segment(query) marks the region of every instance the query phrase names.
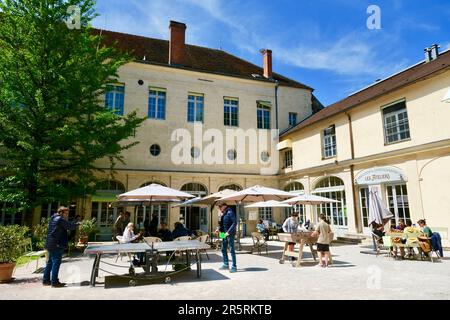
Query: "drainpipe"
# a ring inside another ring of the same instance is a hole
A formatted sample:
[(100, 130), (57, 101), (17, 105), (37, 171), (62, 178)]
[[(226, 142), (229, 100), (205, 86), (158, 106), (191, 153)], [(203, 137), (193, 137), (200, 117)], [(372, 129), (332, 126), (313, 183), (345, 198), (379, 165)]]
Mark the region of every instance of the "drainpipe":
[[(357, 205), (357, 195), (355, 182), (354, 165), (355, 164), (351, 164), (350, 167), (351, 178), (352, 188), (352, 197), (353, 201), (354, 213), (355, 220), (357, 232), (362, 233), (363, 231), (361, 220), (358, 214)], [(351, 160), (353, 161), (355, 158), (354, 141), (353, 134), (352, 121), (350, 113), (346, 112), (344, 113), (347, 115), (349, 126), (350, 145), (351, 147)]]
[(275, 106), (276, 124), (276, 129), (279, 129), (279, 125), (278, 108), (278, 93), (279, 83), (276, 79), (275, 81)]

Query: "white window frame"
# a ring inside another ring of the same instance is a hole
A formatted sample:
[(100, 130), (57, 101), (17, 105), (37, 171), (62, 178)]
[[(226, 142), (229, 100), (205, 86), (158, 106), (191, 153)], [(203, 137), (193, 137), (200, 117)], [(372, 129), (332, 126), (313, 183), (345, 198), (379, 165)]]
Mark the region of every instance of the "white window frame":
[[(160, 120), (166, 120), (166, 114), (167, 94), (167, 90), (163, 88), (151, 87), (149, 88), (148, 109), (148, 113), (147, 115), (149, 119)], [(157, 94), (154, 96), (155, 102), (155, 116), (153, 117), (150, 116), (150, 100), (152, 97), (152, 92), (154, 92)], [(164, 118), (157, 117), (160, 111), (159, 102), (161, 100), (165, 101), (163, 107), (162, 105), (163, 111)], [(159, 93), (164, 93), (164, 99), (160, 98)]]
[[(292, 149), (287, 149), (289, 150), (285, 150), (284, 155), (284, 168), (292, 168), (293, 164), (293, 154)], [(289, 155), (291, 156), (288, 156)]]
[[(298, 113), (294, 112), (289, 112), (289, 119), (288, 117), (289, 122), (289, 126), (292, 127), (296, 125), (297, 125), (298, 117)], [(293, 124), (291, 120), (295, 120)], [(292, 119), (291, 117), (292, 115)]]
[[(125, 105), (125, 84), (123, 83), (111, 83), (113, 84), (109, 84), (106, 86), (105, 99), (105, 107), (106, 107), (112, 112), (113, 112), (118, 115), (124, 115)], [(116, 101), (118, 93), (123, 94), (123, 102), (122, 109), (116, 109)], [(111, 92), (113, 93), (113, 97), (112, 106), (107, 106), (107, 99), (106, 97), (108, 93), (110, 93)], [(118, 86), (119, 87), (123, 88), (123, 92), (121, 92), (117, 91)], [(107, 90), (109, 89), (107, 88), (112, 86), (113, 90), (111, 91)]]
[[(205, 98), (204, 94), (189, 92), (188, 95), (187, 117), (188, 122), (191, 123), (199, 122), (203, 123), (204, 122), (205, 102)], [(189, 103), (191, 103), (191, 101), (194, 105), (194, 120), (189, 120)], [(199, 108), (200, 110), (200, 103), (201, 105), (201, 120), (198, 120), (197, 116), (198, 110)], [(198, 100), (201, 96), (202, 100), (202, 101)], [(192, 97), (194, 98), (192, 100), (191, 96)]]
[[(323, 158), (326, 159), (333, 158), (337, 156), (337, 147), (336, 134), (336, 130), (335, 125), (331, 125), (322, 132), (322, 148)], [(334, 133), (328, 133), (331, 129)]]
[[(411, 135), (409, 123), (409, 118), (406, 104), (406, 100), (400, 100), (383, 107), (382, 108), (383, 125), (384, 141), (386, 145), (388, 145), (410, 140), (411, 139)], [(400, 103), (404, 103), (406, 105), (403, 109), (387, 113), (384, 113), (386, 109)], [(387, 119), (393, 117), (394, 117), (394, 120), (388, 129)], [(405, 118), (402, 120), (398, 119), (401, 114), (405, 114)], [(407, 133), (407, 137), (403, 138), (400, 136), (404, 133)], [(395, 140), (389, 142), (389, 137), (395, 137)], [(389, 129), (395, 130), (395, 133), (388, 133)], [(404, 130), (400, 130), (400, 126), (404, 126), (407, 128)]]
[[(271, 104), (268, 102), (258, 101), (257, 104), (257, 128), (259, 129), (263, 129), (270, 130), (271, 128)], [(262, 112), (261, 125), (258, 120), (259, 118), (259, 112), (260, 110)], [(265, 118), (266, 119), (268, 118), (268, 123), (265, 122)], [(268, 117), (265, 116), (268, 112)]]
[[(238, 127), (239, 125), (239, 99), (237, 98), (228, 97), (224, 97), (224, 125), (227, 126), (234, 127)], [(225, 108), (229, 108), (228, 117), (228, 123), (227, 123), (225, 115), (228, 113), (225, 111)], [(232, 114), (233, 116), (234, 112), (235, 109), (236, 118), (236, 122), (237, 123), (233, 124), (233, 119)], [(237, 102), (237, 105), (229, 103), (232, 101)]]

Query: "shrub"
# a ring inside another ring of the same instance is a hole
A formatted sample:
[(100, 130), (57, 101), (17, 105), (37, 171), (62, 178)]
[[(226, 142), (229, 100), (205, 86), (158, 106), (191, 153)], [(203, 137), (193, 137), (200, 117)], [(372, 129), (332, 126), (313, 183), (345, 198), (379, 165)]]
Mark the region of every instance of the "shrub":
[(0, 226), (0, 263), (12, 263), (17, 261), (19, 257), (23, 254), (23, 249), (26, 242), (26, 234), (28, 231), (27, 227), (15, 225), (9, 226)]
[(48, 232), (48, 225), (49, 219), (43, 218), (40, 224), (33, 227), (33, 239), (34, 249), (37, 250), (43, 250), (44, 248)]

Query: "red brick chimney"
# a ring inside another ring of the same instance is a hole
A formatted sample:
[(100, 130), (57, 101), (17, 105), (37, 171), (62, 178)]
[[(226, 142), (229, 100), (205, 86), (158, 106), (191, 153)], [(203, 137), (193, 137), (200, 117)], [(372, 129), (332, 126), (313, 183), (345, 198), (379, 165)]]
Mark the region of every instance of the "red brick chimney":
[(184, 65), (186, 57), (185, 36), (186, 24), (174, 21), (170, 21), (170, 25), (169, 27), (170, 31), (169, 54), (169, 65)]
[(263, 55), (263, 60), (264, 76), (265, 78), (269, 78), (269, 79), (273, 77), (272, 66), (272, 51), (268, 49), (261, 49), (260, 51)]

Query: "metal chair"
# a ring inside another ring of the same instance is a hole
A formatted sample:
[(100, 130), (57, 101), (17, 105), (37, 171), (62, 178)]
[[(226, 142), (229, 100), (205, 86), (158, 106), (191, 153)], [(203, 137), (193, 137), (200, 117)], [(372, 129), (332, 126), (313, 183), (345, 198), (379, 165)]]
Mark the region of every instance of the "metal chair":
[[(203, 243), (207, 244), (207, 243), (209, 239), (209, 235), (205, 234), (207, 235), (203, 235), (197, 238), (201, 243)], [(206, 254), (208, 261), (209, 259), (209, 255), (208, 257), (207, 249), (202, 249), (204, 250), (200, 250), (202, 251)]]
[(159, 242), (163, 242), (161, 238), (157, 237), (144, 237), (144, 241), (150, 244), (151, 243)]
[(259, 254), (260, 256), (261, 254), (261, 249), (265, 249), (266, 251), (267, 256), (268, 254), (268, 245), (262, 234), (258, 232), (252, 232), (252, 236), (253, 246), (251, 252), (253, 253), (254, 250), (257, 250)]
[[(123, 255), (127, 255), (130, 260), (130, 262), (132, 261), (132, 257), (130, 253), (118, 253), (118, 254), (115, 261), (117, 263), (119, 256), (120, 256), (122, 262)], [(116, 236), (116, 240), (117, 239), (119, 244), (122, 244), (127, 243), (123, 241), (123, 236), (118, 236), (120, 235)]]
[(173, 240), (176, 241), (187, 241), (193, 239), (189, 236), (183, 236), (179, 237)]

